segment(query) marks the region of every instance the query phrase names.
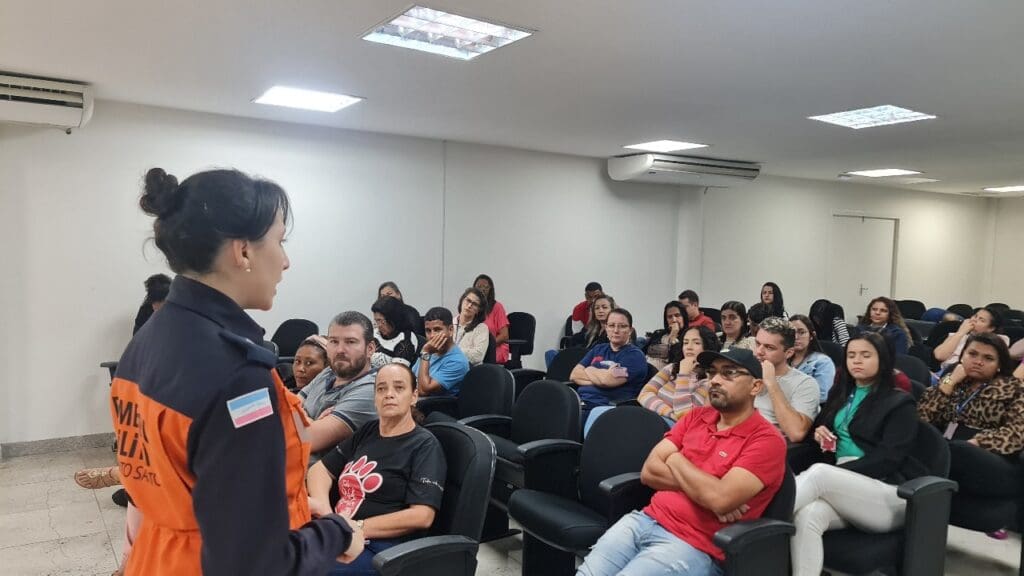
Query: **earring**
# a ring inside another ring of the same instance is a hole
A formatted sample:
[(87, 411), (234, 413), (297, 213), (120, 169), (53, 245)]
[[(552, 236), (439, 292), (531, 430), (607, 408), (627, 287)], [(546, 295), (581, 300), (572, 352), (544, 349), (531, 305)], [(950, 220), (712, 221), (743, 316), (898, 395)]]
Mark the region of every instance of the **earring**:
[(251, 272), (251, 268), (249, 267), (248, 267), (244, 270), (248, 273), (249, 272)]

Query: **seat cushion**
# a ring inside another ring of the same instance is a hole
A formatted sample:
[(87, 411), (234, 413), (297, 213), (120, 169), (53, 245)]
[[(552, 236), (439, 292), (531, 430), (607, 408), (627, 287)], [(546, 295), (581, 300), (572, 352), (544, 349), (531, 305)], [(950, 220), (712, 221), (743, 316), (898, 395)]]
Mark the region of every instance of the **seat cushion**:
[(609, 527), (605, 517), (577, 502), (547, 493), (534, 490), (520, 489), (513, 493), (509, 502), (509, 514), (530, 534), (550, 545), (563, 550), (585, 555), (589, 549)]
[(886, 573), (893, 574), (902, 563), (903, 547), (903, 531), (879, 534), (868, 533), (850, 529), (827, 531), (823, 537), (825, 568), (852, 574), (860, 574), (871, 573), (877, 570)]

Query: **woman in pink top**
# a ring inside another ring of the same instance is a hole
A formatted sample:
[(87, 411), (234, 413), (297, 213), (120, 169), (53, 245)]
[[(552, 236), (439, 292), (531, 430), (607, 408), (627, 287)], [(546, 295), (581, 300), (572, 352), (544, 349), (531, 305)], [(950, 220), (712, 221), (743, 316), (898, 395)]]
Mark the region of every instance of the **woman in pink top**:
[(496, 356), (495, 361), (500, 364), (506, 363), (510, 357), (508, 342), (509, 338), (509, 323), (504, 306), (496, 300), (493, 281), (487, 274), (480, 274), (475, 280), (473, 286), (485, 296), (486, 316), (485, 323), (495, 339), (496, 349)]

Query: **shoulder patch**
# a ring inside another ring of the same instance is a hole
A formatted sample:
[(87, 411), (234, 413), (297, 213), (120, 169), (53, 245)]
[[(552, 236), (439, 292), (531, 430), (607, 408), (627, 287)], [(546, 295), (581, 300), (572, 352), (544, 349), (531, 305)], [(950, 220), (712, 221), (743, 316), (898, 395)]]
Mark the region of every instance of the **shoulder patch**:
[(268, 368), (273, 368), (277, 362), (277, 357), (274, 353), (249, 339), (226, 330), (220, 332), (221, 337), (243, 350), (246, 354), (246, 359), (251, 362), (264, 366)]
[(234, 426), (237, 429), (273, 414), (273, 408), (268, 389), (264, 388), (228, 400), (226, 404)]

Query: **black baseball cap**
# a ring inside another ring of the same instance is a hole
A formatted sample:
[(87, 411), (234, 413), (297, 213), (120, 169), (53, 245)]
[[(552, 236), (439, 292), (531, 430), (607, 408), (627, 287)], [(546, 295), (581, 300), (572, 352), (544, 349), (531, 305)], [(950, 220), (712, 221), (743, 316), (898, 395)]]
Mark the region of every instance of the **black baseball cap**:
[(731, 348), (720, 352), (712, 351), (705, 351), (700, 353), (697, 358), (698, 362), (706, 371), (716, 359), (723, 359), (731, 363), (736, 364), (747, 370), (757, 379), (762, 379), (762, 371), (761, 364), (750, 350), (735, 348)]

